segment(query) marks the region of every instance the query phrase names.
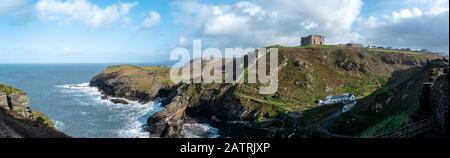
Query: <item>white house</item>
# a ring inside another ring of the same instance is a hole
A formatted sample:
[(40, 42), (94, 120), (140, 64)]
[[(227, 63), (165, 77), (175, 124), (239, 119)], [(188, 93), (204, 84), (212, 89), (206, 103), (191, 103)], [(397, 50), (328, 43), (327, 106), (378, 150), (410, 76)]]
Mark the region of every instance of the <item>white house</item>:
[(326, 105), (331, 104), (342, 103), (346, 101), (350, 101), (352, 102), (356, 100), (356, 98), (353, 94), (347, 93), (345, 94), (332, 96), (328, 96), (323, 99), (324, 100), (319, 100), (319, 105)]

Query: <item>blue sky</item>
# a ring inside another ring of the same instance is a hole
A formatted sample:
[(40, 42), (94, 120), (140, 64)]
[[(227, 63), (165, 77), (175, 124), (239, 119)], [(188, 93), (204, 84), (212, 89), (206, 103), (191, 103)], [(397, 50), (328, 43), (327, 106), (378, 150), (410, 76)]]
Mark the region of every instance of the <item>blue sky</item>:
[(0, 63), (145, 63), (167, 61), (171, 50), (176, 47), (191, 47), (193, 39), (201, 39), (204, 47), (232, 48), (237, 47), (258, 47), (275, 44), (288, 45), (299, 45), (299, 36), (310, 34), (322, 34), (326, 36), (326, 42), (332, 44), (355, 42), (367, 45), (376, 45), (398, 47), (424, 48), (448, 54), (449, 47), (448, 0), (325, 0), (321, 1), (301, 0), (250, 0), (246, 1), (230, 0), (77, 0), (0, 0)]

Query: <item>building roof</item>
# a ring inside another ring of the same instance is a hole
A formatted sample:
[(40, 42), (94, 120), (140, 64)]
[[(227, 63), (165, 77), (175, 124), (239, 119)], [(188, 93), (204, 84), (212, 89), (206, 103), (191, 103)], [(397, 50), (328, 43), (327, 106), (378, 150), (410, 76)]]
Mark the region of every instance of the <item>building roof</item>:
[(306, 38), (314, 36), (316, 36), (325, 37), (322, 35), (316, 35), (312, 34), (310, 35), (304, 36), (301, 38)]

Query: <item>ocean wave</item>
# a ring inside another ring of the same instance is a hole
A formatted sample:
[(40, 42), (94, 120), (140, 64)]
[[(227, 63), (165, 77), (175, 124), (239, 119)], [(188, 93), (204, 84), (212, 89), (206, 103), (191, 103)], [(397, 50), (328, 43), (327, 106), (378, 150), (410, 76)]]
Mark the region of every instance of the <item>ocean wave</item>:
[(57, 129), (63, 129), (64, 125), (65, 124), (61, 121), (56, 120), (52, 120), (53, 124), (54, 122), (54, 127)]
[(219, 137), (219, 130), (207, 124), (193, 123), (189, 124), (185, 124), (182, 126), (182, 130), (181, 134), (183, 138), (215, 138)]
[[(140, 102), (123, 98), (109, 97), (109, 99), (122, 99), (128, 102), (128, 105), (118, 104), (113, 103), (109, 100), (101, 99), (102, 95), (98, 88), (89, 86), (89, 83), (81, 83), (79, 84), (72, 84), (56, 85), (55, 87), (59, 88), (61, 93), (75, 97), (77, 98), (72, 98), (81, 105), (86, 106), (97, 106), (95, 107), (103, 106), (101, 108), (120, 113), (120, 116), (109, 116), (106, 121), (113, 121), (124, 120), (124, 122), (118, 122), (118, 124), (124, 125), (119, 129), (115, 130), (117, 137), (124, 138), (149, 138), (149, 133), (143, 130), (145, 129), (142, 127), (146, 125), (147, 118), (157, 112), (162, 110), (163, 108), (158, 102), (140, 103)], [(80, 115), (86, 115), (86, 112), (81, 112)], [(117, 117), (126, 118), (124, 119), (117, 119)]]
[(64, 93), (69, 93), (74, 94), (74, 93), (78, 94), (95, 96), (100, 96), (102, 95), (98, 88), (89, 86), (89, 83), (81, 83), (79, 84), (72, 84), (56, 85), (55, 87), (62, 89), (61, 92)]
[(144, 126), (146, 126), (148, 118), (155, 113), (162, 110), (164, 108), (162, 107), (161, 107), (160, 103), (151, 102), (146, 104), (141, 104), (136, 102), (135, 105), (134, 109), (130, 110), (133, 112), (128, 112), (126, 117), (129, 118), (127, 122), (127, 123), (126, 127), (121, 130), (118, 131), (119, 137), (136, 138), (149, 138), (150, 134), (148, 132), (144, 130)]

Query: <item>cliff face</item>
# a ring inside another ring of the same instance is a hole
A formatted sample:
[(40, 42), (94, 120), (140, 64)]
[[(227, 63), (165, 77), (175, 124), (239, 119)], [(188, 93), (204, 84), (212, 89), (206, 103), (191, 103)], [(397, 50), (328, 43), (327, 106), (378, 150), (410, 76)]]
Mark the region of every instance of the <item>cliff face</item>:
[(247, 108), (242, 104), (237, 96), (233, 94), (237, 86), (232, 84), (216, 84), (212, 85), (198, 84), (180, 84), (175, 92), (174, 90), (171, 98), (166, 98), (168, 103), (165, 107), (165, 110), (157, 113), (148, 119), (149, 129), (152, 137), (181, 137), (180, 133), (184, 130), (185, 126), (182, 125), (189, 123), (208, 123), (218, 128), (222, 129), (220, 134), (224, 136), (245, 137), (273, 137), (275, 133), (272, 132), (268, 129), (263, 129), (259, 127), (254, 127), (252, 123), (257, 117), (255, 110)]
[(430, 72), (430, 76), (428, 80), (424, 85), (421, 91), (421, 96), (419, 112), (419, 118), (422, 116), (427, 116), (434, 115), (436, 131), (444, 135), (449, 136), (449, 130), (448, 132), (449, 126), (448, 116), (449, 108), (449, 97), (448, 93), (449, 83), (449, 72), (448, 61), (437, 61), (433, 63), (434, 68), (432, 68)]
[(52, 127), (52, 123), (47, 117), (36, 111), (32, 111), (29, 106), (29, 100), (27, 94), (15, 88), (1, 84), (0, 85), (0, 138), (42, 138), (65, 137), (69, 137), (64, 134), (58, 131)]
[(293, 48), (279, 47), (279, 85), (277, 93), (270, 95), (259, 94), (259, 84), (244, 83), (238, 84), (217, 83), (213, 84), (163, 84), (167, 79), (159, 78), (155, 80), (150, 78), (155, 74), (149, 75), (141, 72), (137, 75), (133, 72), (117, 67), (115, 71), (109, 68), (93, 79), (91, 85), (96, 86), (106, 94), (127, 97), (133, 89), (118, 87), (132, 87), (137, 84), (133, 81), (129, 82), (120, 82), (117, 87), (112, 80), (132, 80), (132, 76), (138, 76), (153, 84), (141, 90), (149, 94), (145, 100), (161, 97), (166, 109), (157, 113), (148, 119), (150, 133), (155, 137), (180, 137), (180, 133), (183, 129), (183, 124), (195, 122), (208, 123), (220, 129), (221, 135), (235, 137), (287, 137), (300, 126), (306, 126), (320, 120), (315, 117), (330, 113), (330, 109), (314, 110), (316, 100), (329, 95), (347, 93), (353, 93), (360, 97), (364, 97), (384, 85), (387, 80), (396, 72), (422, 66), (429, 59), (440, 58), (430, 54), (384, 52), (361, 49), (335, 48)]
[(143, 102), (147, 102), (153, 100), (161, 89), (171, 88), (173, 85), (169, 78), (169, 69), (164, 67), (141, 67), (125, 65), (123, 66), (111, 66), (101, 73), (95, 76), (90, 82), (90, 86), (97, 87), (106, 95), (110, 96), (119, 97), (123, 97), (132, 100), (137, 100)]
[(0, 107), (14, 112), (20, 117), (25, 118), (31, 118), (32, 114), (30, 109), (29, 108), (28, 96), (25, 93), (21, 92), (16, 92), (8, 95), (5, 93), (0, 93)]
[(388, 79), (385, 85), (368, 96), (361, 99), (352, 111), (344, 114), (337, 119), (334, 125), (334, 129), (336, 133), (348, 135), (353, 135), (361, 137), (372, 137), (388, 131), (394, 130), (415, 122), (436, 113), (436, 117), (444, 117), (445, 109), (448, 109), (448, 81), (445, 77), (444, 69), (448, 69), (448, 61), (439, 59), (434, 60), (430, 60), (422, 67), (414, 67), (404, 70), (400, 70), (393, 73), (392, 77)]

